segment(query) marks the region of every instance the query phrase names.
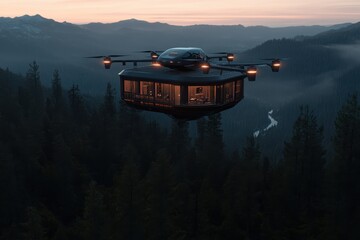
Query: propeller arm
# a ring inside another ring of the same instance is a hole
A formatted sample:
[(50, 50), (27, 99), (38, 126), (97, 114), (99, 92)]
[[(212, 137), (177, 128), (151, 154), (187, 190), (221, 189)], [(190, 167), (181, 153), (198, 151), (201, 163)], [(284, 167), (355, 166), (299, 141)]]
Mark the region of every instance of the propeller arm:
[(209, 67), (213, 69), (223, 70), (228, 71), (232, 71), (237, 72), (246, 73), (246, 70), (239, 68), (234, 67), (224, 66), (213, 64), (209, 64)]

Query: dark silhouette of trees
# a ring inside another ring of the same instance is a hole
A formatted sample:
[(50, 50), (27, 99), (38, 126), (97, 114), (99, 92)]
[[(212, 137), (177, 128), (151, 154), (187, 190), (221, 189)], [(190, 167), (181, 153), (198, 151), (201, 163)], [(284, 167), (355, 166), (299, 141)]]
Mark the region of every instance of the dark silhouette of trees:
[(358, 226), (360, 222), (359, 218), (360, 214), (359, 202), (360, 198), (360, 116), (360, 105), (358, 99), (358, 95), (356, 94), (350, 96), (339, 112), (335, 122), (334, 150), (335, 150), (334, 158), (331, 164), (332, 166), (331, 180), (332, 186), (332, 195), (334, 199), (332, 207), (334, 211), (334, 229), (336, 229), (337, 237), (341, 239), (354, 239), (358, 237), (360, 233)]
[(325, 151), (322, 145), (323, 133), (323, 128), (318, 126), (316, 116), (310, 111), (308, 106), (300, 107), (300, 114), (295, 123), (293, 129), (293, 135), (290, 141), (285, 143), (284, 156), (284, 176), (283, 180), (285, 184), (284, 189), (284, 196), (285, 202), (284, 209), (286, 212), (286, 218), (289, 228), (289, 238), (294, 234), (307, 238), (313, 236), (313, 229), (319, 220), (319, 215), (322, 210), (323, 183), (325, 159), (324, 155)]
[(245, 143), (230, 155), (223, 140), (221, 114), (214, 114), (196, 121), (196, 137), (188, 123), (174, 121), (168, 129), (121, 103), (117, 104), (115, 91), (109, 83), (101, 100), (81, 94), (79, 86), (73, 85), (69, 91), (62, 88), (60, 73), (55, 69), (50, 90), (41, 86), (38, 64), (30, 64), (26, 78), (16, 75), (7, 70), (0, 71), (0, 239), (190, 239), (357, 239), (359, 235), (360, 157), (360, 108), (357, 95), (351, 96), (339, 112), (335, 122), (333, 146), (326, 155), (323, 143), (323, 129), (318, 123), (316, 115), (307, 107), (302, 107), (294, 124), (291, 138), (285, 142), (282, 158), (262, 156), (265, 143), (248, 136)]

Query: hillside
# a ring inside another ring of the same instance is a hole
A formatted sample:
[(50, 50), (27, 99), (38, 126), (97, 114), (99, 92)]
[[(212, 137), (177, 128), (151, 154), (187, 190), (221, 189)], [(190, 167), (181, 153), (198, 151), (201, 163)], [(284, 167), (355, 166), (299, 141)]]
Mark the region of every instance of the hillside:
[[(73, 82), (77, 83), (86, 91), (92, 94), (98, 94), (98, 85), (104, 86), (104, 81), (116, 81), (120, 67), (115, 67), (109, 71), (104, 71), (97, 62), (82, 57), (103, 54), (132, 54), (136, 51), (154, 49), (164, 49), (176, 46), (200, 46), (207, 52), (224, 51), (233, 51), (237, 52), (249, 49), (267, 40), (277, 38), (290, 38), (300, 35), (313, 35), (331, 29), (336, 29), (343, 26), (336, 25), (331, 27), (315, 26), (304, 27), (272, 28), (262, 26), (246, 27), (241, 25), (227, 26), (198, 25), (181, 27), (160, 23), (153, 23), (132, 19), (109, 24), (95, 23), (83, 25), (77, 25), (65, 22), (61, 23), (38, 15), (32, 16), (25, 15), (21, 17), (11, 18), (0, 18), (0, 51), (2, 55), (0, 62), (1, 67), (8, 67), (17, 72), (23, 72), (29, 63), (35, 60), (41, 65), (44, 82), (48, 84), (53, 69), (57, 68), (61, 71), (64, 79), (64, 86), (70, 86)], [(136, 57), (146, 57), (141, 54)]]
[[(358, 53), (360, 48), (356, 43), (360, 42), (359, 27), (358, 23), (341, 29), (328, 31), (311, 37), (291, 39), (280, 39), (268, 41), (252, 49), (241, 54), (241, 57), (258, 59), (272, 57), (285, 57), (289, 59), (283, 62), (283, 69), (280, 73), (275, 75), (266, 71), (262, 71), (262, 79), (247, 87), (248, 98), (253, 98), (264, 104), (269, 106), (267, 110), (276, 109), (275, 113), (281, 126), (281, 130), (277, 129), (269, 133), (263, 137), (264, 144), (282, 139), (286, 139), (289, 136), (283, 135), (285, 129), (289, 130), (292, 126), (290, 123), (295, 119), (297, 110), (300, 105), (308, 104), (318, 114), (320, 121), (324, 126), (325, 132), (325, 141), (330, 145), (334, 127), (333, 122), (342, 102), (351, 94), (360, 91), (360, 61)], [(234, 141), (239, 140), (235, 138)]]

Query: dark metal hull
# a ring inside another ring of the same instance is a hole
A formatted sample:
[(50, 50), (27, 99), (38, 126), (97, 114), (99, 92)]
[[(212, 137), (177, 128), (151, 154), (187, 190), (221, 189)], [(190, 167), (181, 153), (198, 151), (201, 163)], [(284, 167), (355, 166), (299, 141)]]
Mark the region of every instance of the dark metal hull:
[(128, 106), (136, 108), (136, 109), (163, 113), (169, 115), (175, 119), (184, 120), (195, 120), (200, 118), (206, 116), (226, 110), (233, 107), (243, 99), (240, 99), (223, 105), (196, 106), (170, 106), (164, 107), (158, 106), (154, 104), (145, 104), (140, 101), (129, 101), (123, 100)]

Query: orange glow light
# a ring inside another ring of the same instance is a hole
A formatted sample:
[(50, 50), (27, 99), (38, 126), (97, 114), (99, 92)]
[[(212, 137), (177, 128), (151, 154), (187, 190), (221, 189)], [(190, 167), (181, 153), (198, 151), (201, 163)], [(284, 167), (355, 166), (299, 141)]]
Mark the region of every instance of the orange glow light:
[(229, 56), (226, 58), (230, 59), (234, 59), (234, 56)]
[(282, 65), (279, 63), (274, 63), (273, 66), (276, 67), (280, 67)]
[(109, 60), (104, 60), (103, 63), (106, 64), (110, 64), (112, 62)]
[(256, 74), (258, 72), (255, 70), (249, 70), (248, 69), (247, 74)]
[(207, 69), (211, 67), (210, 66), (206, 64), (205, 64), (201, 65), (202, 70), (203, 69)]
[(153, 63), (152, 62), (152, 66), (157, 67), (161, 67), (161, 64), (157, 62)]

